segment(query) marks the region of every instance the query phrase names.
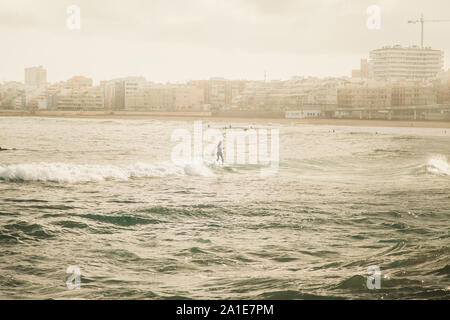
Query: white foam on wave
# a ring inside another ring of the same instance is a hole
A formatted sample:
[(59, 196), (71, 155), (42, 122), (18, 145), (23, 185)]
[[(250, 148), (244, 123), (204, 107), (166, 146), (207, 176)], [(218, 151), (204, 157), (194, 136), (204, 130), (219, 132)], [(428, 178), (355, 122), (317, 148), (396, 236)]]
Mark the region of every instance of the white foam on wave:
[(214, 176), (214, 174), (207, 168), (203, 166), (199, 166), (189, 164), (185, 166), (184, 170), (187, 175), (202, 176)]
[(181, 166), (177, 166), (171, 163), (152, 164), (142, 163), (137, 163), (130, 165), (123, 166), (109, 165), (99, 165), (60, 163), (42, 163), (15, 164), (0, 166), (0, 179), (8, 181), (41, 181), (64, 182), (74, 183), (75, 182), (100, 181), (111, 179), (126, 180), (132, 178), (155, 177), (162, 177), (172, 175), (181, 176), (185, 175), (198, 176), (213, 176), (212, 172), (202, 164), (185, 164)]
[(430, 156), (427, 162), (426, 169), (428, 173), (443, 175), (450, 175), (450, 165), (446, 156), (438, 154), (436, 155)]

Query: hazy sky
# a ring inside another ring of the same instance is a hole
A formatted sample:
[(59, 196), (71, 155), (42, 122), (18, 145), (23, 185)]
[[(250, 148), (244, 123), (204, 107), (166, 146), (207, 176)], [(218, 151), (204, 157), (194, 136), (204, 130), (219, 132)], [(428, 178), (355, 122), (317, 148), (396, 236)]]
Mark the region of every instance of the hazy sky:
[[(351, 69), (358, 68), (360, 58), (367, 57), (370, 50), (393, 44), (411, 45), (420, 43), (420, 25), (407, 24), (407, 20), (419, 17), (422, 11), (428, 19), (450, 19), (450, 0), (207, 0), (44, 0), (0, 0), (0, 81), (11, 80), (23, 81), (23, 68), (42, 64), (47, 70), (49, 82), (64, 80), (79, 74), (91, 77), (96, 81), (131, 75), (141, 75), (152, 81), (182, 81), (220, 76), (232, 79), (262, 79), (266, 69), (269, 79), (287, 79), (294, 75), (335, 76), (350, 75)], [(425, 45), (445, 51), (445, 68), (450, 67), (450, 22), (425, 24)], [(71, 30), (66, 27), (67, 16), (66, 9), (71, 3), (81, 7), (81, 30)], [(366, 25), (368, 6), (376, 4), (381, 8), (381, 30), (369, 30)]]

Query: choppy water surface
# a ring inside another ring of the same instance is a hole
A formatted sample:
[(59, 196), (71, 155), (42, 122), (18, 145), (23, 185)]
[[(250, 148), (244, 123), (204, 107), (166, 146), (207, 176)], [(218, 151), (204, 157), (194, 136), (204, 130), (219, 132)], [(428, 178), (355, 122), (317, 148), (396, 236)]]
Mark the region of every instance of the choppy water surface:
[[(258, 299), (341, 298), (397, 299), (450, 298), (450, 131), (443, 129), (347, 127), (332, 126), (233, 124), (242, 127), (278, 128), (280, 132), (280, 164), (278, 174), (262, 177), (258, 165), (233, 165), (226, 170), (205, 164), (201, 166), (176, 166), (169, 157), (175, 144), (169, 138), (176, 128), (193, 129), (193, 122), (184, 121), (51, 119), (39, 118), (0, 118), (0, 146), (19, 149), (0, 152), (0, 298), (76, 298), (163, 299), (176, 297)], [(381, 290), (367, 290), (367, 267), (378, 265), (382, 271)], [(82, 274), (80, 290), (68, 290), (66, 268), (71, 265), (79, 266)], [(230, 124), (203, 122), (214, 128)]]

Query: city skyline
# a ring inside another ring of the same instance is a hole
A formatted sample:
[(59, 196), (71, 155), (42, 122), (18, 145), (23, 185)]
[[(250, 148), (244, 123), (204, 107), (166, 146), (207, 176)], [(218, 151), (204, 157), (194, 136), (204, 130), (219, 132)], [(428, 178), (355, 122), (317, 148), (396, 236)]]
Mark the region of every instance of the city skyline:
[[(361, 59), (359, 69), (351, 69), (351, 76), (332, 77), (334, 76), (320, 77), (308, 76), (308, 77), (296, 75), (288, 79), (275, 80), (275, 82), (284, 81), (301, 78), (306, 79), (310, 78), (323, 79), (348, 79), (352, 78), (395, 81), (404, 80), (432, 79), (441, 77), (450, 72), (450, 68), (447, 72), (443, 65), (444, 52), (440, 50), (436, 50), (430, 47), (421, 48), (417, 46), (404, 47), (398, 45), (394, 46), (386, 46), (373, 50), (369, 54), (369, 59)], [(29, 86), (39, 87), (45, 85), (49, 85), (53, 83), (47, 81), (47, 71), (42, 65), (25, 68), (24, 80), (22, 83)], [(190, 79), (187, 81), (166, 82), (166, 84), (185, 84), (191, 81), (204, 80), (258, 81), (262, 79), (227, 79), (223, 77), (210, 77), (207, 79)], [(140, 78), (149, 83), (162, 84), (161, 82), (157, 82), (140, 75), (130, 75), (115, 78), (102, 80), (97, 84), (101, 85), (103, 82), (114, 81), (129, 78)], [(75, 78), (84, 78), (83, 82), (87, 80), (93, 85), (93, 79), (80, 74), (75, 74), (70, 79), (58, 80), (52, 84), (68, 81)], [(266, 72), (264, 72), (264, 77), (263, 81), (266, 82)]]
[[(220, 77), (235, 79), (262, 80), (266, 71), (268, 80), (288, 79), (293, 76), (338, 77), (349, 76), (352, 69), (358, 68), (360, 58), (368, 58), (369, 51), (383, 46), (399, 44), (405, 46), (420, 45), (420, 26), (408, 24), (407, 20), (419, 17), (422, 11), (429, 19), (449, 18), (441, 13), (450, 10), (450, 3), (443, 1), (438, 7), (435, 3), (423, 5), (420, 1), (361, 1), (357, 3), (349, 1), (321, 1), (322, 6), (317, 6), (317, 2), (284, 1), (276, 4), (268, 1), (249, 1), (208, 2), (204, 1), (162, 3), (158, 1), (150, 3), (130, 0), (125, 7), (119, 2), (109, 2), (107, 6), (81, 1), (73, 3), (66, 1), (56, 2), (46, 1), (47, 6), (28, 1), (6, 1), (0, 10), (1, 23), (0, 30), (5, 48), (0, 54), (3, 61), (10, 61), (2, 66), (0, 81), (23, 81), (23, 68), (35, 65), (43, 65), (49, 70), (48, 81), (55, 82), (67, 79), (74, 75), (84, 75), (93, 78), (94, 83), (109, 79), (134, 75), (141, 76), (156, 82), (171, 82)], [(450, 23), (425, 25), (425, 45), (446, 52), (450, 52), (450, 45), (444, 41), (446, 32), (450, 29)], [(81, 30), (69, 30), (66, 26), (67, 8), (71, 3), (81, 7)], [(381, 30), (368, 30), (366, 8), (373, 3), (381, 8)], [(445, 56), (444, 71), (449, 67), (449, 57)]]

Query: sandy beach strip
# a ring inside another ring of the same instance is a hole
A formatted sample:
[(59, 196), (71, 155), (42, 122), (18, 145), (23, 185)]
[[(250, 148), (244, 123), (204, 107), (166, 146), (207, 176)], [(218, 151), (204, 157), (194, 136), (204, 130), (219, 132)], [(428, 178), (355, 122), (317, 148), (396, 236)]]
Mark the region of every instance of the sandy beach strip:
[(113, 119), (150, 119), (161, 120), (184, 121), (191, 121), (200, 120), (212, 122), (221, 122), (230, 123), (241, 122), (259, 124), (267, 124), (271, 123), (290, 124), (322, 125), (335, 126), (355, 126), (378, 127), (409, 127), (432, 128), (439, 128), (450, 129), (450, 121), (437, 121), (385, 120), (370, 120), (348, 119), (327, 119), (323, 118), (317, 119), (255, 118), (216, 117), (212, 116), (210, 112), (139, 112), (117, 111), (113, 112), (91, 111), (37, 111), (32, 114), (26, 111), (4, 110), (0, 110), (0, 117), (44, 117), (67, 118)]

